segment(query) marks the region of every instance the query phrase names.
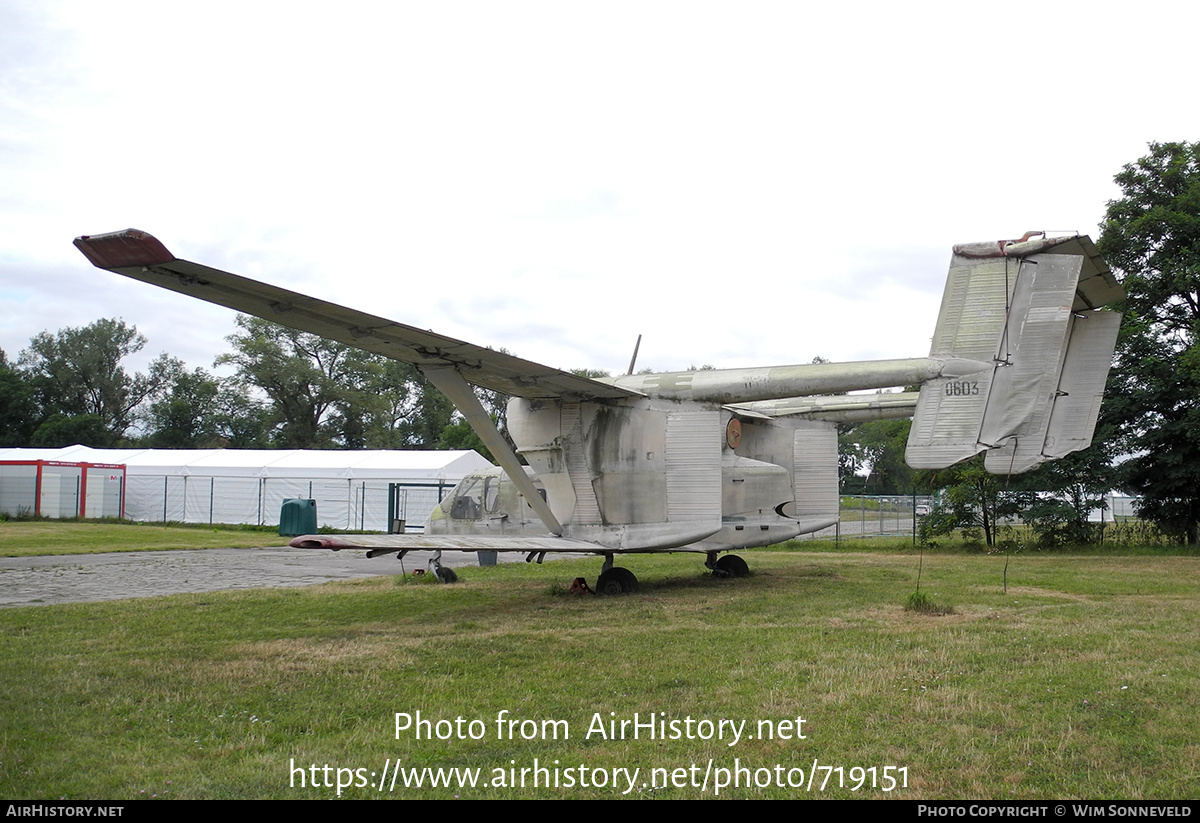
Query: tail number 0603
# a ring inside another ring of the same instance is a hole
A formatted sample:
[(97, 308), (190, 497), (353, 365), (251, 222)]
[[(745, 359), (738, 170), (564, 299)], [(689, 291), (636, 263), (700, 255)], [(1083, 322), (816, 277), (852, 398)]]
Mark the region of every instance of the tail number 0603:
[(979, 386), (977, 381), (951, 381), (945, 384), (945, 394), (948, 396), (973, 396), (979, 394)]

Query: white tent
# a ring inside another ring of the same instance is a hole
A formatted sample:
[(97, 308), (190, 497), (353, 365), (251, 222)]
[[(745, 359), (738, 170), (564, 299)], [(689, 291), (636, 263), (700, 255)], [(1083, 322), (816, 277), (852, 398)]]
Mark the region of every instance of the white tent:
[[(40, 460), (60, 464), (124, 465), (124, 517), (135, 520), (266, 524), (277, 525), (283, 500), (291, 498), (316, 499), (318, 523), (336, 528), (387, 530), (389, 484), (399, 484), (395, 517), (406, 520), (410, 526), (423, 526), (440, 496), (470, 472), (492, 467), (475, 451), (413, 451), (93, 449), (82, 445), (59, 449), (0, 449), (0, 480), (7, 462), (14, 473), (18, 465)], [(0, 510), (5, 503), (0, 493)]]

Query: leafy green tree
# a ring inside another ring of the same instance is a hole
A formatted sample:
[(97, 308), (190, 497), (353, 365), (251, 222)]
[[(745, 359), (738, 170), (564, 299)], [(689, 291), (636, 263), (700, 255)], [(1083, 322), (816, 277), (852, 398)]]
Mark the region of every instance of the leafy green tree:
[(1007, 488), (1007, 478), (988, 473), (984, 466), (984, 458), (982, 454), (945, 469), (920, 473), (921, 481), (928, 487), (940, 489), (938, 503), (925, 522), (925, 528), (929, 534), (944, 534), (957, 529), (982, 531), (986, 545), (990, 548), (996, 546), (997, 530), (1003, 520), (1016, 517), (1026, 510), (1035, 500), (1035, 493)]
[(1115, 178), (1123, 196), (1109, 202), (1098, 247), (1112, 268), (1119, 274), (1126, 293), (1125, 316), (1105, 401), (1104, 416), (1116, 429), (1116, 449), (1130, 457), (1118, 466), (1121, 488), (1139, 497), (1137, 514), (1190, 544), (1200, 543), (1200, 311), (1200, 143), (1150, 143), (1150, 154), (1124, 167)]
[(145, 421), (149, 430), (144, 442), (150, 447), (183, 449), (220, 447), (225, 444), (218, 431), (217, 400), (221, 388), (219, 380), (200, 368), (188, 372), (181, 361), (173, 360), (170, 364), (169, 382), (164, 395), (149, 405)]
[[(438, 449), (446, 429), (454, 424), (456, 414), (453, 405), (411, 365), (253, 317), (238, 316), (240, 332), (228, 338), (235, 351), (218, 358), (217, 364), (233, 364), (237, 369), (235, 384), (247, 396), (256, 391), (266, 396), (266, 426), (272, 444), (292, 448)], [(502, 426), (506, 399), (497, 394), (481, 392), (481, 400)]]
[(0, 348), (0, 447), (22, 447), (30, 445), (30, 439), (38, 423), (39, 412), (33, 387), (23, 374), (8, 362), (4, 352)]
[[(171, 371), (171, 359), (163, 354), (152, 363), (149, 374), (128, 374), (122, 364), (124, 358), (141, 350), (146, 344), (146, 338), (120, 320), (102, 319), (84, 327), (60, 329), (55, 335), (43, 332), (33, 337), (18, 363), (33, 385), (41, 406), (53, 430), (42, 435), (39, 441), (58, 440), (71, 429), (87, 435), (85, 445), (108, 447), (118, 445), (126, 436), (134, 421), (138, 407), (166, 385)], [(85, 418), (76, 425), (66, 422), (75, 417)]]
[(353, 370), (350, 347), (315, 335), (298, 331), (255, 317), (239, 315), (236, 322), (241, 331), (227, 338), (235, 350), (217, 358), (217, 365), (230, 364), (236, 367), (236, 378), (243, 386), (257, 388), (269, 398), (271, 439), (277, 445), (288, 448), (328, 448), (335, 444), (330, 418), (338, 404), (350, 403), (347, 389)]
[(453, 450), (474, 450), (489, 461), (495, 462), (495, 459), (474, 430), (466, 420), (461, 418), (452, 422), (443, 429), (437, 445), (438, 449)]
[(436, 436), (449, 421), (453, 411), (448, 401), (427, 384), (415, 367), (410, 364), (366, 353), (360, 350), (352, 350), (347, 361), (348, 380), (343, 397), (336, 403), (331, 422), (340, 442), (347, 448), (398, 449), (414, 447), (412, 422), (426, 401), (432, 403), (431, 413), (425, 421)]
[(116, 447), (120, 443), (113, 439), (111, 431), (106, 427), (102, 418), (98, 414), (89, 413), (70, 415), (54, 412), (41, 422), (31, 437), (29, 445), (38, 448), (63, 448), (77, 444), (100, 448)]
[(247, 388), (233, 380), (221, 380), (211, 418), (217, 439), (215, 446), (226, 448), (258, 449), (270, 447), (271, 414), (267, 404), (251, 396)]
[(455, 416), (455, 409), (452, 403), (421, 375), (417, 373), (411, 385), (413, 396), (412, 404), (408, 414), (403, 419), (398, 421), (396, 428), (404, 447), (416, 449), (437, 449), (443, 431), (452, 424)]
[(1092, 512), (1105, 507), (1104, 495), (1116, 487), (1116, 475), (1107, 446), (1112, 436), (1110, 427), (1101, 427), (1097, 432), (1091, 447), (1045, 464), (1031, 474), (1021, 476), (1023, 488), (1037, 490), (1037, 494), (1021, 517), (1030, 525), (1041, 548), (1056, 548), (1065, 546), (1094, 544), (1102, 539), (1101, 524), (1090, 519)]
[[(327, 430), (339, 446), (351, 449), (380, 448), (395, 448), (388, 435), (394, 431), (396, 417), (403, 414), (403, 406), (408, 394), (407, 383), (409, 366), (375, 356), (358, 349), (350, 349), (345, 356), (340, 386), (326, 423)], [(389, 383), (387, 376), (393, 363), (406, 371), (396, 383)]]
[[(847, 492), (871, 494), (908, 494), (914, 490), (916, 483), (915, 472), (905, 463), (905, 451), (911, 423), (911, 419), (890, 419), (858, 423), (839, 433), (839, 469), (843, 479), (843, 487)], [(860, 474), (864, 469), (867, 473), (865, 477)]]

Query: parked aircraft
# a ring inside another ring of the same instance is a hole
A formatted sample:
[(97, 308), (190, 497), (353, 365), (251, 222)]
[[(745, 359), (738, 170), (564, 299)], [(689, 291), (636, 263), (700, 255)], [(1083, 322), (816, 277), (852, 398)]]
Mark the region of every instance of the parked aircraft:
[[(613, 563), (617, 554), (677, 551), (702, 553), (714, 574), (736, 577), (749, 573), (746, 562), (731, 551), (771, 544), (833, 525), (839, 517), (836, 422), (913, 415), (906, 459), (915, 468), (942, 468), (986, 450), (986, 469), (997, 474), (1020, 473), (1088, 445), (1091, 440), (1121, 316), (1103, 308), (1124, 298), (1121, 289), (1087, 236), (1046, 237), (1037, 232), (1016, 240), (955, 246), (930, 356), (911, 359), (645, 374), (593, 380), (177, 258), (145, 231), (131, 230), (76, 238), (75, 245), (98, 267), (412, 364), (453, 401), (501, 465), (495, 471), (466, 477), (434, 510), (425, 535), (307, 536), (293, 540), (294, 547), (367, 548), (371, 556), (421, 549), (519, 551), (540, 562), (546, 552), (581, 552), (604, 556), (597, 592), (631, 592), (638, 585), (634, 573)], [(507, 420), (514, 453), (478, 400), (472, 385), (511, 394)], [(853, 395), (846, 392), (915, 385), (918, 393)], [(453, 575), (434, 560), (434, 571), (445, 579)]]

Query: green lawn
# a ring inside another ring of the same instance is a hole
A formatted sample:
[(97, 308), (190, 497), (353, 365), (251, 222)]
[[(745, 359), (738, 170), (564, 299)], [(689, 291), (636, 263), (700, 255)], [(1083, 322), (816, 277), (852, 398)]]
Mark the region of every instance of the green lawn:
[[(637, 556), (624, 561), (643, 583), (636, 595), (606, 599), (562, 593), (573, 576), (596, 577), (598, 559), (466, 570), (457, 586), (409, 585), (390, 577), (295, 589), (226, 592), (0, 611), (0, 796), (15, 798), (302, 798), (341, 797), (620, 798), (638, 769), (630, 796), (678, 798), (721, 797), (1076, 798), (1186, 798), (1200, 796), (1200, 670), (1195, 661), (1200, 630), (1200, 560), (1193, 556), (1017, 555), (1009, 565), (1007, 595), (1000, 588), (1004, 558), (984, 555), (776, 551), (745, 553), (754, 575), (722, 582), (704, 574), (698, 556)], [(407, 768), (479, 769), (479, 785), (413, 789), (389, 785), (397, 760)], [(670, 739), (605, 739), (594, 724), (633, 719), (677, 722)], [(914, 585), (922, 561), (922, 591), (954, 613), (934, 616), (903, 610)], [(415, 719), (417, 711), (430, 725), (396, 732), (396, 713)], [(724, 739), (699, 739), (709, 726), (727, 733)]]
[(119, 551), (145, 551), (216, 548), (240, 548), (287, 545), (290, 538), (279, 537), (276, 532), (223, 526), (170, 526), (107, 522), (16, 521), (0, 521), (0, 556), (12, 557), (79, 554)]

